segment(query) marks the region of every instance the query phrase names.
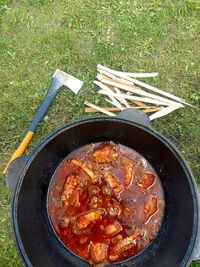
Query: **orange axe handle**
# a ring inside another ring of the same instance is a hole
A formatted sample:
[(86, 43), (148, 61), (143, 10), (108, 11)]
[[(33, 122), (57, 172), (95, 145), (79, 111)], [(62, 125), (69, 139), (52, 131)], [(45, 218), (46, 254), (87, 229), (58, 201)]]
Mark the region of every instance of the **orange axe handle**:
[(56, 95), (58, 91), (62, 86), (62, 85), (59, 81), (55, 80), (53, 80), (53, 81), (50, 88), (41, 105), (35, 115), (31, 123), (30, 124), (26, 134), (19, 146), (15, 151), (11, 157), (4, 170), (3, 169), (3, 174), (5, 174), (11, 162), (16, 158), (22, 156), (32, 138), (37, 127), (44, 116), (53, 100)]
[(14, 159), (23, 155), (25, 150), (26, 150), (26, 149), (34, 134), (34, 132), (30, 131), (26, 134), (26, 135), (23, 140), (19, 146), (12, 155), (9, 161), (3, 171), (3, 174), (5, 174), (10, 164)]

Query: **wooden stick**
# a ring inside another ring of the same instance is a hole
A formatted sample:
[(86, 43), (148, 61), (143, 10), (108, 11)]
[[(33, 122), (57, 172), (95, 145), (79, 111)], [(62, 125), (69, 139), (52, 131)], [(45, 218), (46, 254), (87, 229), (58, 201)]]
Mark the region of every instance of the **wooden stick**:
[[(162, 107), (157, 107), (155, 108), (149, 108), (142, 110), (142, 112), (149, 113), (150, 113), (161, 110), (164, 108)], [(113, 112), (117, 111), (120, 111), (120, 109), (115, 107), (104, 107), (103, 109), (107, 111), (115, 111)], [(85, 111), (86, 113), (99, 112), (97, 109), (91, 108), (85, 108)], [(136, 107), (129, 107), (136, 110), (138, 110), (138, 108)]]
[[(112, 100), (112, 104), (116, 107), (122, 110), (123, 108), (123, 106), (118, 102), (120, 101), (116, 100), (118, 99), (112, 96), (110, 96), (108, 97)], [(105, 85), (100, 82), (96, 81), (93, 82), (93, 83), (100, 87), (100, 88), (109, 92), (112, 92), (112, 90), (110, 89), (111, 88)]]
[[(107, 111), (120, 111), (120, 109), (115, 107), (104, 107), (103, 109)], [(85, 108), (85, 112), (89, 112), (87, 113), (92, 112), (98, 112), (98, 110), (94, 108)]]
[(145, 98), (142, 97), (132, 96), (125, 94), (119, 94), (112, 92), (113, 93), (102, 90), (100, 90), (98, 93), (105, 95), (111, 95), (117, 97), (122, 97), (126, 99), (140, 101), (147, 103), (151, 103), (157, 105), (161, 105), (168, 106), (170, 105), (164, 102), (148, 98), (145, 97)]
[(139, 101), (133, 100), (129, 100), (131, 101), (137, 105), (141, 107), (144, 107), (145, 105), (145, 104)]
[(105, 109), (91, 103), (87, 101), (85, 101), (84, 104), (99, 111), (100, 112), (101, 112), (107, 115), (111, 116), (115, 116), (117, 115), (109, 111), (105, 110)]
[(145, 113), (150, 113), (162, 110), (163, 109), (165, 108), (162, 107), (157, 107), (150, 109), (145, 109), (141, 111)]
[[(150, 73), (134, 73), (124, 72), (118, 71), (116, 72), (121, 73), (130, 77), (139, 78), (145, 78), (154, 77), (158, 76), (158, 73), (154, 72)], [(97, 67), (97, 71), (101, 73), (102, 74), (104, 74), (112, 79), (118, 78), (116, 76), (112, 74), (105, 70), (101, 70), (103, 69)]]
[(132, 78), (127, 76), (128, 75), (123, 74), (123, 72), (114, 71), (114, 70), (108, 68), (98, 64), (97, 66), (99, 69), (106, 70), (106, 71), (111, 73), (119, 77), (121, 77), (138, 85), (142, 87), (144, 87), (152, 91), (159, 93), (159, 94), (167, 96), (167, 97), (175, 100), (182, 103), (183, 101), (186, 105), (185, 100), (171, 94), (161, 90), (153, 86), (149, 85), (145, 83)]
[(151, 120), (153, 120), (164, 116), (179, 108), (180, 107), (167, 107), (153, 114), (148, 118)]
[[(102, 76), (102, 77), (113, 80), (117, 81), (122, 83), (122, 84), (134, 86), (135, 88), (141, 89), (139, 88), (141, 87), (135, 86), (134, 85), (133, 83), (122, 78), (116, 76), (106, 71), (99, 69), (97, 69)], [(98, 77), (98, 74), (97, 75)]]
[[(145, 107), (147, 105), (139, 101), (129, 99), (130, 101), (141, 107)], [(114, 93), (116, 90), (115, 91), (113, 87), (108, 85), (108, 86)], [(116, 88), (115, 87), (115, 89), (116, 89)], [(118, 90), (119, 90), (119, 89), (118, 88)], [(121, 92), (121, 91), (120, 90), (120, 92)]]
[[(118, 98), (118, 99), (121, 103), (125, 105), (125, 107), (129, 108), (130, 106), (127, 101), (126, 99), (122, 98)], [(121, 92), (118, 88), (114, 87), (114, 89), (116, 92), (117, 93), (121, 93)]]
[(126, 75), (130, 77), (139, 78), (147, 78), (154, 77), (158, 76), (158, 73), (157, 72), (147, 73), (133, 73), (125, 72), (117, 71), (120, 73), (124, 73), (122, 74)]
[(102, 82), (103, 79), (105, 79), (105, 80), (113, 82), (118, 83), (121, 85), (127, 86), (132, 88), (135, 89), (141, 89), (140, 87), (136, 86), (132, 83), (128, 83), (124, 80), (120, 79), (121, 80), (117, 79), (111, 79), (106, 77), (105, 75), (97, 74), (97, 76), (96, 76), (98, 80)]
[(162, 97), (149, 93), (148, 93), (143, 90), (138, 90), (126, 85), (123, 85), (113, 81), (105, 79), (99, 76), (99, 80), (100, 79), (102, 83), (108, 84), (114, 87), (116, 87), (127, 91), (130, 92), (147, 97), (151, 98), (164, 102), (168, 103), (168, 105), (182, 107), (183, 105), (179, 103)]
[(108, 78), (115, 80), (119, 80), (120, 78), (104, 70), (98, 69), (96, 70), (103, 76), (104, 75)]

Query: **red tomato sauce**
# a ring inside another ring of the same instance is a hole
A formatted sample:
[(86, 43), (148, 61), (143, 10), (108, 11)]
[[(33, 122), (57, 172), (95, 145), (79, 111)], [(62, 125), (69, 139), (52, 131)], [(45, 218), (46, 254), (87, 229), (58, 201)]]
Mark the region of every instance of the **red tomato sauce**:
[(91, 264), (118, 262), (128, 258), (142, 251), (155, 237), (160, 227), (163, 218), (165, 202), (162, 186), (158, 176), (150, 164), (146, 161), (144, 157), (132, 149), (112, 142), (104, 142), (87, 145), (72, 152), (59, 166), (54, 175), (50, 188), (50, 192), (48, 202), (48, 209), (53, 226), (58, 236), (67, 247), (76, 254), (85, 259)]

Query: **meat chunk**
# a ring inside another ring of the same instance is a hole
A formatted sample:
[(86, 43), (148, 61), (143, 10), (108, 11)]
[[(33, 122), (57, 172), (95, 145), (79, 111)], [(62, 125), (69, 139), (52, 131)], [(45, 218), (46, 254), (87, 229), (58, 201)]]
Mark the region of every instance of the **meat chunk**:
[(70, 199), (69, 200), (70, 205), (74, 207), (80, 207), (80, 197), (79, 190), (76, 188), (75, 188), (71, 195)]
[(108, 236), (112, 236), (118, 233), (122, 230), (122, 228), (119, 222), (117, 221), (116, 220), (113, 224), (109, 224), (105, 229), (105, 234)]
[(79, 242), (82, 246), (84, 244), (88, 241), (88, 237), (86, 236), (82, 237), (81, 237), (79, 241)]
[(120, 233), (119, 235), (112, 237), (111, 242), (112, 244), (116, 244), (117, 243), (123, 239), (123, 237)]
[(89, 176), (92, 183), (96, 183), (98, 181), (98, 177), (97, 174), (96, 174), (88, 167), (86, 163), (80, 162), (82, 161), (75, 159), (71, 159), (73, 160), (69, 160), (69, 163), (71, 163), (82, 169), (85, 173)]
[(144, 172), (141, 178), (140, 178), (138, 182), (138, 186), (142, 188), (147, 188), (149, 187), (154, 183), (155, 179), (155, 175), (153, 173), (145, 172)]
[(104, 214), (105, 214), (105, 210), (100, 208), (99, 209), (95, 209), (84, 213), (84, 214), (77, 218), (77, 223), (76, 223), (78, 228), (81, 229), (83, 229), (87, 227), (90, 223), (95, 222), (101, 219)]
[(100, 190), (98, 186), (94, 185), (92, 185), (88, 188), (88, 192), (90, 196), (94, 196), (99, 194)]
[(157, 199), (158, 198), (154, 197), (153, 198), (149, 200), (145, 203), (144, 212), (144, 223), (146, 223), (151, 216), (157, 211)]
[(99, 197), (96, 196), (92, 196), (89, 202), (90, 209), (91, 208), (100, 208), (102, 205), (102, 199), (99, 195)]
[(76, 175), (72, 174), (70, 174), (67, 178), (66, 182), (65, 182), (61, 196), (61, 199), (64, 203), (67, 208), (69, 204), (69, 199), (73, 191), (77, 184), (77, 179)]
[(98, 163), (109, 163), (118, 158), (119, 154), (118, 155), (118, 150), (117, 146), (112, 144), (113, 143), (105, 143), (102, 148), (98, 149), (94, 152), (93, 152), (92, 156), (93, 160), (94, 160)]
[(134, 245), (134, 241), (139, 237), (142, 237), (143, 235), (143, 233), (139, 230), (137, 229), (133, 234), (125, 238), (120, 241), (114, 246), (112, 250), (109, 258), (112, 260), (114, 257), (119, 255), (126, 251), (126, 250), (130, 248)]
[(88, 226), (88, 228), (81, 229), (76, 226), (76, 224), (74, 224), (72, 228), (74, 234), (78, 236), (86, 235), (90, 235), (91, 234), (91, 230)]
[(125, 188), (129, 188), (131, 186), (134, 176), (135, 169), (133, 160), (129, 159), (128, 157), (124, 156), (122, 160), (124, 167), (124, 176), (125, 184)]
[(112, 204), (108, 204), (108, 206), (107, 210), (110, 216), (118, 216), (122, 213), (122, 209), (123, 209), (121, 204), (113, 198), (112, 199)]
[(111, 173), (109, 172), (105, 172), (104, 174), (104, 178), (107, 183), (108, 184), (115, 194), (116, 195), (118, 195), (121, 191), (122, 193), (123, 187), (123, 186), (119, 180)]
[(111, 188), (105, 185), (102, 187), (102, 190), (103, 194), (110, 196), (112, 193), (112, 192)]
[(90, 253), (91, 263), (95, 263), (96, 264), (105, 262), (107, 259), (107, 253), (108, 245), (104, 243), (99, 243), (93, 244), (95, 243), (91, 242), (90, 247)]
[(64, 228), (65, 228), (69, 225), (70, 219), (68, 217), (64, 216), (63, 217), (60, 222), (60, 226)]
[(125, 208), (123, 211), (124, 218), (129, 221), (132, 220), (134, 220), (135, 214), (136, 216), (136, 211), (135, 206), (132, 206), (128, 208)]

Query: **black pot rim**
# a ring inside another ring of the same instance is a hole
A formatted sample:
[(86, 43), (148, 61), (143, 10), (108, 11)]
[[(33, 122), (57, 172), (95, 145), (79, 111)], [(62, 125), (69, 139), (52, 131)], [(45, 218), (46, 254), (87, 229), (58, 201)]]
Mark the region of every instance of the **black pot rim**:
[[(166, 137), (159, 133), (155, 130), (153, 128), (141, 125), (135, 122), (129, 121), (129, 120), (116, 117), (108, 117), (102, 116), (100, 117), (83, 118), (67, 124), (52, 132), (35, 147), (29, 156), (27, 161), (20, 175), (13, 197), (11, 214), (12, 220), (12, 225), (16, 243), (20, 254), (27, 266), (33, 266), (28, 257), (22, 242), (19, 230), (17, 218), (17, 211), (18, 199), (22, 183), (25, 176), (26, 172), (34, 159), (37, 155), (45, 146), (49, 142), (57, 136), (68, 129), (69, 129), (78, 125), (90, 122), (113, 121), (115, 121), (128, 124), (146, 131), (162, 142), (173, 154), (179, 161), (179, 163), (182, 167), (187, 176), (190, 187), (192, 193), (193, 205), (197, 215), (194, 218), (193, 224), (193, 228), (189, 245), (186, 253), (182, 261), (181, 266), (187, 266), (191, 258), (193, 252), (197, 237), (198, 227), (198, 221), (199, 211), (197, 194), (197, 190), (195, 180), (188, 164), (176, 147)], [(135, 256), (136, 257), (140, 255), (140, 253)]]

